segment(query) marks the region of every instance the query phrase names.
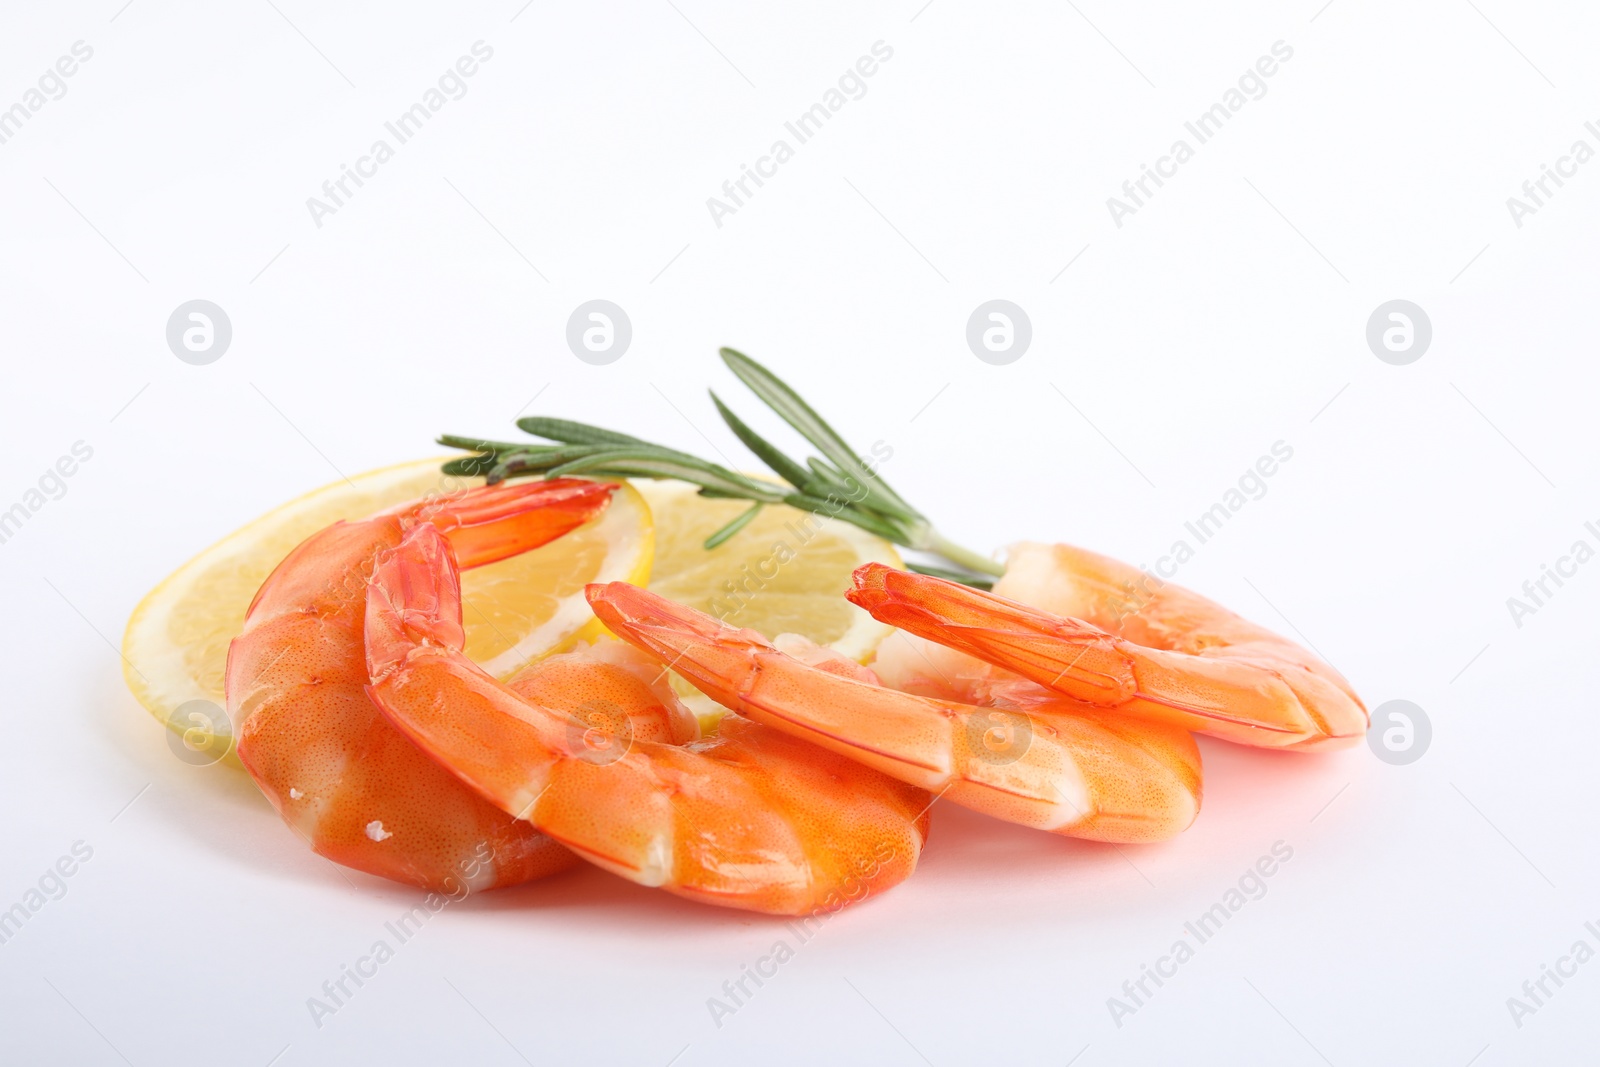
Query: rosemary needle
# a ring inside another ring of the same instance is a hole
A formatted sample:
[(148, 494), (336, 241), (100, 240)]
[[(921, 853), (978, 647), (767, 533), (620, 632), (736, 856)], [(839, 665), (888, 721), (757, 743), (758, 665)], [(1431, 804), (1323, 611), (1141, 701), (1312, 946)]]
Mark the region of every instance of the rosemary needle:
[(445, 463), (446, 473), (486, 477), (491, 484), (513, 477), (573, 475), (677, 479), (698, 485), (704, 497), (748, 500), (753, 505), (705, 540), (705, 549), (715, 548), (749, 524), (766, 504), (784, 504), (850, 523), (904, 547), (940, 558), (955, 567), (910, 564), (916, 570), (987, 589), (1004, 568), (990, 558), (947, 540), (925, 515), (910, 505), (790, 386), (758, 362), (731, 348), (720, 349), (721, 360), (761, 401), (822, 454), (799, 462), (752, 429), (712, 391), (711, 398), (725, 424), (781, 481), (753, 478), (696, 456), (601, 427), (563, 419), (535, 416), (517, 420), (520, 430), (551, 443), (517, 443), (454, 435), (440, 435), (438, 443), (474, 453)]

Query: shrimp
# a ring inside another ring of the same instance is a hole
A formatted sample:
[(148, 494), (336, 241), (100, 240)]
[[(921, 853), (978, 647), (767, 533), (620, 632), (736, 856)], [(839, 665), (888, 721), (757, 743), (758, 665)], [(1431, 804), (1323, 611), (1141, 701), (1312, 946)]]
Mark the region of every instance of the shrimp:
[(1200, 756), (1192, 736), (1180, 728), (1126, 718), (1032, 686), (988, 707), (886, 688), (864, 667), (858, 675), (813, 664), (802, 646), (791, 656), (753, 631), (730, 628), (711, 617), (622, 582), (587, 586), (591, 608), (613, 633), (672, 667), (712, 698), (747, 717), (973, 809), (1006, 820), (1070, 836), (1113, 842), (1158, 841), (1181, 833), (1197, 816), (1201, 795)]
[(942, 580), (868, 564), (855, 571), (855, 587), (845, 596), (881, 621), (1006, 668), (1048, 688), (1101, 709), (1170, 724), (1251, 746), (1303, 750), (1345, 747), (1358, 743), (1369, 725), (1367, 710), (1347, 681), (1327, 663), (1297, 645), (1199, 595), (1111, 559), (1064, 545), (1023, 544), (1012, 549), (1006, 573), (990, 594)]
[(608, 638), (530, 662), (506, 680), (506, 686), (533, 704), (560, 709), (584, 723), (584, 744), (601, 751), (614, 744), (625, 746), (635, 739), (677, 746), (700, 739), (699, 719), (674, 693), (661, 668), (615, 638)]
[(408, 505), (362, 521), (335, 523), (296, 547), (268, 578), (249, 607), (243, 631), (230, 645), (226, 677), (227, 712), (239, 727), (239, 758), (281, 817), (319, 853), (337, 863), (435, 891), (456, 893), (519, 883), (571, 866), (576, 858), (551, 839), (484, 802), (390, 727), (364, 691), (368, 681), (363, 631), (368, 581), (376, 555), (414, 527), (443, 531), (470, 567), (491, 562), (556, 539), (601, 512), (609, 504), (612, 485), (569, 479), (471, 489), (445, 498)]
[(679, 705), (658, 665), (608, 652), (586, 665), (581, 651), (564, 662), (546, 661), (525, 669), (514, 687), (499, 683), (465, 656), (457, 569), (445, 539), (422, 524), (380, 559), (368, 594), (365, 635), (370, 697), (399, 732), (497, 808), (550, 836), (592, 863), (621, 877), (698, 901), (761, 912), (792, 914), (828, 912), (898, 884), (913, 873), (927, 834), (929, 794), (852, 761), (733, 715), (722, 719), (716, 736), (683, 747), (596, 732), (592, 724), (630, 708), (638, 718), (653, 704)]

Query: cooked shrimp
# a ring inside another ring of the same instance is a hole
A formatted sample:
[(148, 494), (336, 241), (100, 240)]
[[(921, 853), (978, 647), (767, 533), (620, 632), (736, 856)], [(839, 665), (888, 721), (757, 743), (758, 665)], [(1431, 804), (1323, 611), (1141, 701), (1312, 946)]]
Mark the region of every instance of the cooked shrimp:
[(609, 502), (611, 485), (569, 479), (475, 489), (404, 507), (361, 521), (336, 523), (300, 544), (268, 577), (250, 607), (242, 633), (230, 645), (226, 678), (228, 712), (239, 728), (238, 755), (283, 819), (327, 859), (374, 874), (448, 894), (514, 884), (568, 867), (576, 860), (565, 848), (482, 800), (391, 728), (365, 693), (368, 678), (363, 632), (368, 580), (375, 556), (417, 525), (443, 532), (470, 566), (493, 562), (555, 539), (601, 512)]
[(1302, 749), (1344, 747), (1358, 743), (1369, 725), (1366, 709), (1347, 681), (1333, 668), (1298, 645), (1194, 593), (1103, 556), (1062, 545), (1023, 544), (1012, 549), (1005, 575), (990, 594), (945, 581), (870, 564), (858, 569), (849, 598), (881, 621), (997, 664), (1053, 690), (1102, 709), (1171, 724), (1251, 746)]
[(563, 662), (547, 661), (524, 670), (514, 687), (499, 683), (464, 656), (458, 576), (448, 545), (431, 526), (418, 526), (378, 562), (367, 602), (366, 641), (371, 697), (398, 730), (483, 797), (594, 863), (632, 881), (700, 901), (756, 911), (795, 914), (831, 910), (893, 886), (913, 873), (926, 835), (929, 795), (852, 761), (734, 716), (724, 718), (715, 737), (683, 747), (596, 733), (591, 726), (628, 708), (636, 722), (653, 703), (677, 705), (661, 717), (677, 723), (685, 714), (654, 664), (654, 686), (612, 651), (586, 665), (583, 650)]
[(816, 665), (785, 653), (754, 631), (729, 628), (713, 618), (623, 582), (588, 586), (591, 607), (612, 632), (666, 663), (715, 700), (755, 720), (966, 806), (1003, 819), (1071, 836), (1118, 842), (1156, 841), (1186, 829), (1198, 812), (1201, 791), (1200, 758), (1192, 737), (1183, 729), (1121, 717), (1033, 687), (989, 708), (886, 688), (864, 668), (857, 674)]
[(674, 693), (662, 668), (622, 642), (607, 636), (600, 641), (527, 663), (505, 684), (532, 704), (561, 710), (584, 723), (584, 743), (601, 752), (614, 744), (625, 747), (635, 740), (678, 746), (700, 738), (699, 720)]

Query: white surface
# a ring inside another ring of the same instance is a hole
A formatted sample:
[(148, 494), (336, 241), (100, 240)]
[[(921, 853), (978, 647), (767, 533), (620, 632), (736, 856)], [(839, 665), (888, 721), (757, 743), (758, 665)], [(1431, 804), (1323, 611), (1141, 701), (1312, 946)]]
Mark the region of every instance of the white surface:
[[(1146, 5), (809, 5), (491, 3), (446, 15), (282, 0), (225, 6), (112, 0), (93, 5), (10, 6), (0, 21), (0, 107), (81, 39), (95, 54), (0, 152), (6, 378), (0, 508), (81, 439), (95, 454), (0, 552), (8, 690), (0, 770), (0, 907), (10, 906), (79, 839), (94, 855), (0, 952), (0, 1061), (147, 1064), (408, 1062), (905, 1063), (1113, 1063), (1591, 1063), (1600, 963), (1589, 963), (1518, 1029), (1505, 1003), (1597, 920), (1593, 602), (1600, 566), (1587, 566), (1518, 629), (1504, 603), (1597, 519), (1592, 305), (1600, 165), (1589, 164), (1519, 230), (1504, 201), (1583, 136), (1597, 92), (1594, 13), (1574, 5), (1493, 3)], [(736, 448), (703, 395), (707, 384), (754, 409), (714, 356), (719, 343), (737, 345), (785, 373), (853, 438), (894, 447), (885, 475), (965, 544), (1063, 538), (1149, 564), (1279, 439), (1295, 457), (1182, 571), (1179, 580), (1316, 644), (1374, 705), (1404, 697), (1428, 710), (1435, 741), (1420, 762), (1392, 768), (1366, 750), (1295, 759), (1206, 744), (1206, 805), (1194, 829), (1168, 846), (1117, 849), (1052, 838), (940, 806), (921, 872), (894, 893), (837, 916), (720, 1029), (705, 1002), (787, 933), (780, 922), (692, 905), (588, 871), (470, 901), (437, 917), (319, 1030), (305, 1002), (375, 941), (416, 895), (315, 859), (238, 775), (183, 765), (123, 688), (115, 645), (132, 605), (175, 564), (270, 505), (345, 473), (427, 453), (439, 430), (505, 435), (520, 408), (595, 420), (700, 451)], [(895, 50), (867, 88), (719, 230), (704, 203), (880, 39)], [(481, 38), (495, 56), (346, 206), (316, 229), (304, 202)], [(1121, 230), (1104, 203), (1280, 39), (1294, 59)], [(1294, 857), (1144, 1008), (1115, 1026), (1106, 1003), (1280, 839)], [(1363, 342), (1368, 313), (1395, 296), (1419, 302), (1433, 318), (1433, 348), (1410, 367), (1380, 363)], [(633, 348), (610, 367), (581, 364), (562, 342), (567, 314), (598, 296), (631, 314)], [(995, 296), (1029, 311), (1034, 347), (1010, 367), (979, 363), (963, 341), (967, 315)], [(233, 347), (209, 367), (175, 360), (162, 334), (173, 307), (199, 296), (232, 317)]]

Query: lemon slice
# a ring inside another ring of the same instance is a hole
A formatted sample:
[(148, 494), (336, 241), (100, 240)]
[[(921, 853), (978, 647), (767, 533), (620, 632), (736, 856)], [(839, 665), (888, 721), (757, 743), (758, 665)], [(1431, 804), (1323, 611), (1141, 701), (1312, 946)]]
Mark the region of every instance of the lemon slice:
[[(185, 563), (154, 588), (133, 611), (123, 639), (124, 677), (139, 703), (182, 737), (171, 739), (179, 756), (190, 762), (215, 762), (207, 753), (234, 761), (223, 689), (228, 643), (240, 632), (248, 606), (263, 581), (292, 548), (317, 531), (340, 519), (355, 519), (428, 494), (455, 490), (474, 482), (441, 474), (439, 458), (412, 462), (367, 472), (307, 493), (244, 526)], [(634, 488), (624, 485), (597, 519), (537, 550), (462, 573), (468, 655), (500, 678), (530, 660), (600, 631), (582, 594), (589, 581), (646, 581), (650, 572), (653, 539), (649, 510)]]
[[(738, 533), (708, 552), (703, 541), (750, 506), (746, 501), (701, 498), (695, 486), (680, 481), (636, 481), (634, 485), (649, 504), (655, 527), (656, 547), (649, 590), (717, 617), (731, 625), (753, 629), (771, 639), (782, 633), (796, 633), (862, 663), (893, 630), (843, 598), (856, 567), (872, 561), (903, 567), (894, 545), (849, 523), (782, 505), (766, 507)], [(675, 674), (670, 681), (708, 728), (724, 711)]]

